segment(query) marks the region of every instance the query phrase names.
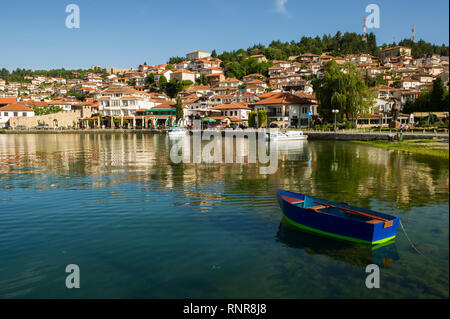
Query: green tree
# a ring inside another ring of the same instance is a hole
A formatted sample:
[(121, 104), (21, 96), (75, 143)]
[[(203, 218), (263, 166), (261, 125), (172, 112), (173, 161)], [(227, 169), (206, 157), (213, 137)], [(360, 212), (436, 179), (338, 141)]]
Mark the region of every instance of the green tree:
[(351, 63), (343, 64), (342, 71), (336, 62), (333, 60), (326, 63), (324, 74), (322, 79), (313, 79), (313, 87), (319, 102), (318, 112), (325, 120), (332, 121), (334, 117), (332, 111), (334, 109), (338, 109), (340, 114), (345, 116), (348, 121), (350, 119), (355, 120), (358, 114), (367, 114), (369, 106), (373, 104), (374, 97), (368, 88), (361, 76), (360, 72), (355, 64)]
[(430, 104), (431, 96), (431, 90), (427, 90), (420, 93), (417, 98), (413, 105), (412, 112), (424, 112), (431, 111), (430, 107), (431, 103)]
[(413, 113), (414, 111), (414, 103), (410, 100), (412, 99), (408, 98), (403, 107), (403, 112), (409, 114)]
[(144, 80), (144, 84), (147, 86), (150, 86), (154, 84), (155, 82), (155, 75), (154, 73), (150, 73), (149, 76), (148, 74)]
[(251, 111), (250, 113), (249, 111), (248, 120), (248, 126), (251, 128), (256, 128), (256, 119), (257, 113), (255, 111)]
[(259, 110), (257, 113), (258, 119), (258, 123), (259, 127), (267, 127), (267, 117), (268, 119), (267, 111), (263, 110)]
[(161, 75), (159, 79), (159, 86), (162, 91), (164, 91), (165, 90), (168, 83), (167, 78), (163, 75)]
[(176, 103), (176, 120), (183, 119), (184, 117), (183, 105), (180, 97), (178, 97)]
[(64, 111), (61, 107), (53, 105), (50, 105), (46, 106), (38, 106), (32, 107), (34, 111), (36, 116), (43, 115), (58, 113)]
[(196, 84), (201, 85), (208, 85), (208, 82), (205, 74), (203, 72), (198, 79), (197, 77), (196, 80)]
[(437, 77), (433, 82), (433, 87), (431, 93), (430, 100), (431, 106), (430, 104), (430, 109), (438, 111), (443, 111), (447, 109), (448, 109), (448, 105), (444, 105), (445, 101), (444, 100), (444, 96), (446, 92), (446, 91), (443, 85), (442, 79), (441, 77)]
[(85, 101), (86, 97), (86, 95), (81, 93), (77, 93), (74, 89), (70, 89), (65, 95), (65, 97), (74, 97), (78, 100), (83, 101)]
[(168, 64), (176, 64), (182, 62), (186, 60), (186, 58), (182, 57), (171, 57), (168, 62)]
[(165, 85), (165, 89), (164, 90), (168, 96), (172, 98), (176, 97), (178, 93), (184, 90), (193, 84), (193, 82), (189, 80), (180, 81), (178, 78), (174, 78), (170, 80), (170, 82)]
[(443, 85), (442, 80), (439, 76), (433, 83), (433, 87), (432, 90), (428, 90), (421, 92), (415, 101), (412, 106), (408, 106), (405, 111), (413, 112), (426, 112), (447, 111), (449, 110), (448, 97), (448, 91)]

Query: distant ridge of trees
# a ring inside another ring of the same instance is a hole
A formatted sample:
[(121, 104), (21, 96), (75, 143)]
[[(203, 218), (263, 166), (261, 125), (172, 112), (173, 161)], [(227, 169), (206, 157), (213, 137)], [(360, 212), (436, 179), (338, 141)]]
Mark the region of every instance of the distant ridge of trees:
[[(415, 58), (422, 56), (426, 54), (438, 54), (442, 56), (449, 56), (449, 47), (444, 44), (440, 46), (429, 43), (423, 40), (421, 40), (414, 42), (410, 39), (404, 39), (398, 43), (398, 45), (408, 47), (412, 49), (412, 56)], [(383, 47), (392, 46), (396, 43), (389, 45), (384, 44)]]
[(25, 76), (41, 76), (59, 78), (69, 79), (82, 78), (87, 73), (102, 73), (102, 77), (107, 75), (105, 68), (100, 71), (96, 70), (88, 69), (67, 70), (63, 68), (59, 69), (45, 70), (33, 70), (17, 68), (16, 70), (10, 71), (3, 67), (0, 71), (0, 78), (4, 79), (8, 83), (12, 82), (27, 83), (32, 81), (25, 79)]
[(380, 49), (400, 45), (412, 48), (412, 56), (415, 58), (425, 54), (437, 54), (449, 56), (449, 47), (443, 44), (440, 46), (426, 42), (423, 39), (417, 42), (407, 39), (402, 40), (398, 43), (384, 44), (380, 46), (377, 45), (376, 36), (372, 33), (368, 33), (366, 41), (361, 34), (347, 32), (343, 34), (339, 31), (333, 36), (327, 35), (312, 37), (302, 37), (299, 42), (294, 41), (288, 42), (281, 42), (280, 40), (272, 41), (267, 47), (262, 44), (256, 44), (245, 50), (241, 49), (230, 51), (225, 51), (216, 56), (223, 61), (223, 66), (227, 65), (230, 70), (225, 75), (239, 78), (250, 73), (259, 73), (267, 75), (267, 70), (270, 66), (269, 61), (265, 64), (261, 63), (248, 62), (250, 57), (253, 55), (263, 54), (268, 60), (287, 60), (292, 56), (297, 56), (306, 53), (310, 53), (320, 55), (325, 53), (332, 56), (344, 56), (348, 54), (369, 54), (377, 57)]
[(264, 54), (268, 60), (286, 60), (291, 56), (295, 56), (306, 53), (311, 53), (319, 55), (324, 53), (334, 56), (344, 56), (347, 54), (360, 54), (364, 53), (376, 56), (378, 55), (380, 48), (392, 47), (398, 45), (404, 46), (412, 48), (412, 54), (415, 58), (425, 54), (439, 54), (445, 56), (449, 56), (449, 46), (432, 44), (422, 40), (415, 42), (409, 39), (402, 40), (398, 44), (394, 42), (390, 44), (377, 45), (376, 36), (372, 33), (368, 33), (366, 42), (360, 34), (347, 32), (343, 34), (339, 31), (333, 36), (327, 35), (312, 37), (302, 37), (299, 42), (294, 41), (288, 42), (281, 42), (280, 40), (272, 41), (267, 47), (262, 44), (256, 44), (246, 50), (242, 49), (235, 50), (230, 52), (225, 51), (217, 56), (224, 62), (239, 62), (245, 58), (257, 54)]

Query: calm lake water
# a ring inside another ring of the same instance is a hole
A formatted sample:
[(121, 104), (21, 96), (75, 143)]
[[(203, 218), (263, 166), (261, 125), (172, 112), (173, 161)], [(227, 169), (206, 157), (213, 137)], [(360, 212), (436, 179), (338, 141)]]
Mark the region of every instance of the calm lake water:
[[(448, 161), (354, 143), (334, 141), (310, 141), (282, 147), (278, 154), (278, 171), (271, 175), (260, 175), (259, 164), (173, 164), (168, 155), (173, 141), (163, 134), (40, 134), (0, 135), (0, 297), (5, 298), (358, 298), (449, 298), (449, 166)], [(373, 250), (297, 231), (281, 223), (281, 213), (275, 194), (277, 187), (371, 209), (400, 217), (410, 238), (423, 255), (414, 252), (400, 228), (395, 243)], [(367, 289), (365, 266), (372, 263), (380, 265), (380, 289)], [(67, 264), (76, 264), (80, 267), (81, 289), (66, 289)]]

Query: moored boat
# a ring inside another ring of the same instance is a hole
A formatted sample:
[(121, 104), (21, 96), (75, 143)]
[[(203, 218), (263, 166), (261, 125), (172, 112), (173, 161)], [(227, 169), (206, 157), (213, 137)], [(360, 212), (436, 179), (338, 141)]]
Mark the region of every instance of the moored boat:
[(288, 131), (284, 132), (272, 133), (269, 134), (269, 138), (272, 140), (278, 141), (299, 140), (305, 140), (307, 139), (307, 135), (306, 135), (301, 131)]
[(294, 226), (301, 229), (314, 232), (319, 234), (344, 240), (354, 242), (373, 245), (380, 244), (391, 240), (395, 238), (400, 219), (397, 217), (369, 210), (340, 203), (336, 203), (326, 200), (305, 195), (282, 190), (278, 190), (278, 199), (285, 221)]
[(169, 137), (180, 136), (184, 136), (188, 134), (188, 130), (184, 128), (174, 128), (169, 131), (168, 132)]

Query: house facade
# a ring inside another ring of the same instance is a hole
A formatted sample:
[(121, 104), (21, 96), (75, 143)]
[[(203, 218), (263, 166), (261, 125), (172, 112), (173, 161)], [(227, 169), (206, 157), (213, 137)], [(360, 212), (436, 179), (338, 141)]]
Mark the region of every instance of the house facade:
[(160, 103), (150, 100), (148, 96), (130, 87), (119, 87), (115, 88), (110, 88), (103, 91), (99, 106), (99, 112), (106, 116), (135, 116), (138, 109), (149, 109), (159, 104)]
[(7, 126), (11, 117), (32, 117), (36, 114), (32, 108), (28, 107), (21, 103), (12, 103), (4, 106), (0, 107), (0, 128), (3, 128)]
[(197, 50), (186, 54), (186, 58), (189, 60), (199, 59), (206, 58), (210, 57), (212, 55), (208, 52), (199, 50)]
[(268, 126), (270, 126), (271, 122), (286, 122), (290, 127), (305, 128), (309, 126), (309, 120), (311, 116), (317, 116), (317, 102), (311, 99), (298, 96), (290, 93), (281, 92), (272, 94), (258, 102), (253, 104), (255, 111), (263, 110), (267, 111), (268, 119)]

